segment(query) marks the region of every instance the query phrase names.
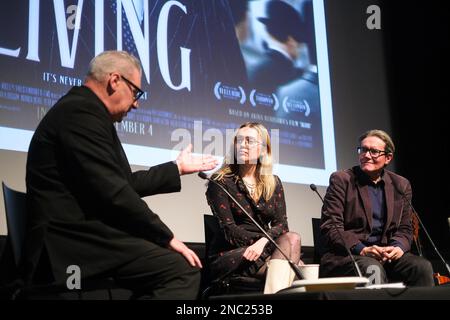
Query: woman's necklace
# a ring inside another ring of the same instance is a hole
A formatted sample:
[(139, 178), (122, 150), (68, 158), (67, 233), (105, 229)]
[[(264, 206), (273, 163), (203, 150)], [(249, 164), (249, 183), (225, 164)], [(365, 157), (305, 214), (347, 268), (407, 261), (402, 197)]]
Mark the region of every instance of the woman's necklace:
[(256, 190), (256, 183), (249, 183), (244, 180), (244, 179), (242, 179), (249, 192), (251, 197), (254, 197)]

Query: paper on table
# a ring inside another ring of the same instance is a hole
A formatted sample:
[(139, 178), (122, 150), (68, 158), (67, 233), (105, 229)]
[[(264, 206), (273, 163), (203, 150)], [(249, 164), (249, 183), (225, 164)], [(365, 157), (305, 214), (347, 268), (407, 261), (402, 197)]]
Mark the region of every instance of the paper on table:
[(379, 284), (367, 285), (364, 287), (359, 287), (355, 289), (373, 289), (392, 288), (405, 288), (405, 286), (403, 282), (399, 282), (397, 283), (389, 283)]

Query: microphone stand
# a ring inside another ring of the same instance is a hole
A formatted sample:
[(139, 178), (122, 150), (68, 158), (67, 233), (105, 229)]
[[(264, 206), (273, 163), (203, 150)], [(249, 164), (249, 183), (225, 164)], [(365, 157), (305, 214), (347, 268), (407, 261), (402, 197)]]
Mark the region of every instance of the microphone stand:
[[(347, 253), (350, 257), (353, 263), (356, 272), (359, 277), (363, 278), (363, 276), (359, 267), (356, 261), (350, 251), (345, 244), (344, 238), (339, 228), (337, 228), (337, 223), (333, 215), (329, 215), (333, 223), (333, 225), (335, 229), (338, 233), (343, 243), (344, 248), (345, 248)], [(324, 203), (324, 199), (323, 198), (318, 191), (316, 186), (315, 184), (311, 184), (310, 186), (311, 190), (315, 192), (318, 195), (322, 202), (322, 204)]]
[(291, 268), (294, 272), (299, 280), (305, 279), (301, 271), (295, 263), (290, 259), (288, 257), (279, 246), (273, 239), (257, 222), (241, 205), (221, 184), (214, 180), (209, 178), (204, 172), (199, 172), (198, 175), (201, 178), (213, 183), (221, 188), (234, 202), (258, 228), (264, 235), (275, 247), (283, 256), (288, 262)]
[(419, 222), (420, 225), (425, 233), (433, 248), (446, 268), (449, 274), (450, 274), (450, 268), (448, 264), (442, 256), (441, 254), (435, 245), (432, 239), (419, 216), (417, 212), (414, 208), (411, 202), (406, 196), (404, 193), (397, 189), (397, 186), (396, 188), (397, 190), (401, 195), (407, 202), (413, 213)]

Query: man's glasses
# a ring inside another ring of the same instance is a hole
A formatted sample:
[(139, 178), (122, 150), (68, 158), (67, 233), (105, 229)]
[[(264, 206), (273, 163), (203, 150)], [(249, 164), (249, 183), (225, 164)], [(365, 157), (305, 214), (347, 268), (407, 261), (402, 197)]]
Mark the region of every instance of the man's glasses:
[(372, 157), (376, 158), (383, 155), (387, 154), (389, 152), (383, 151), (385, 150), (380, 150), (372, 148), (361, 147), (357, 147), (357, 153), (360, 155), (366, 154), (368, 151)]
[(136, 101), (140, 99), (140, 98), (144, 93), (144, 91), (143, 91), (132, 82), (122, 75), (120, 75), (122, 79), (126, 82), (133, 88), (132, 93), (133, 91), (133, 97), (134, 101)]
[(257, 139), (253, 137), (243, 136), (237, 136), (236, 139), (236, 143), (240, 145), (243, 142), (245, 142), (245, 144), (251, 147), (255, 146), (262, 143), (257, 140)]

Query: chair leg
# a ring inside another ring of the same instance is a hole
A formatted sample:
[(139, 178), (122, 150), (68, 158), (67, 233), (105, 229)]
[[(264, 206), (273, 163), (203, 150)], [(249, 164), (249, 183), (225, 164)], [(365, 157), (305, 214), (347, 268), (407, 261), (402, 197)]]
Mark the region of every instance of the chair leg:
[(208, 287), (204, 290), (203, 291), (201, 294), (200, 299), (202, 300), (206, 300), (209, 296), (209, 292), (211, 291), (212, 287), (213, 286), (210, 286)]

